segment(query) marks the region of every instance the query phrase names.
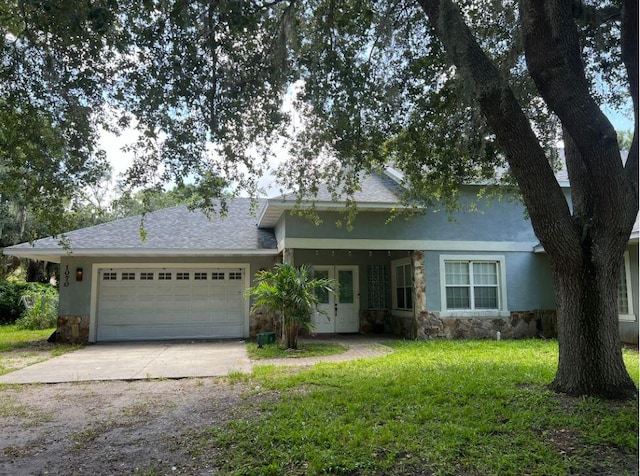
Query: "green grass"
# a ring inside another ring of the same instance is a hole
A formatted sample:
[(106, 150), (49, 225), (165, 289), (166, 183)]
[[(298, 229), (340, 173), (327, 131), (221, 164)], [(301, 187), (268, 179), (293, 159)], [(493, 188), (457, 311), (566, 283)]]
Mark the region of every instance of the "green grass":
[(313, 357), (333, 355), (343, 353), (347, 351), (348, 347), (339, 344), (331, 343), (306, 343), (298, 342), (298, 350), (292, 350), (282, 346), (278, 343), (266, 345), (260, 348), (254, 343), (247, 344), (247, 349), (249, 356), (252, 360), (256, 360), (280, 358), (296, 358)]
[[(258, 366), (249, 382), (254, 392), (232, 421), (193, 436), (187, 443), (194, 457), (205, 464), (215, 464), (224, 474), (259, 475), (347, 474), (352, 475), (414, 474), (453, 475), (496, 475), (637, 474), (638, 448), (638, 401), (624, 403), (561, 396), (547, 390), (545, 386), (553, 379), (557, 362), (557, 343), (548, 341), (434, 341), (396, 343), (392, 354), (382, 357), (342, 363), (320, 364), (308, 370), (294, 371), (273, 366)], [(634, 380), (638, 382), (638, 352), (624, 351), (625, 361)], [(215, 455), (215, 461), (206, 462), (206, 455)]]
[(79, 349), (83, 345), (73, 344), (56, 344), (47, 342), (47, 340), (54, 330), (54, 328), (39, 330), (24, 330), (18, 329), (16, 325), (2, 325), (0, 328), (0, 375), (2, 375), (19, 369), (25, 366), (44, 361), (71, 351)]
[(0, 328), (0, 352), (8, 351), (23, 348), (33, 348), (34, 346), (38, 347), (46, 344), (47, 339), (55, 330), (55, 328), (36, 330), (19, 330), (16, 325), (2, 325)]

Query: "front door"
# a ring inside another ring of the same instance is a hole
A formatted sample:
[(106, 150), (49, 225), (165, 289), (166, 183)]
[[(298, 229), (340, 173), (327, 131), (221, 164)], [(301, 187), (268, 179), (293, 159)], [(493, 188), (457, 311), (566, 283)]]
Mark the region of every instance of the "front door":
[(326, 278), (333, 279), (336, 283), (336, 294), (323, 291), (318, 292), (320, 303), (318, 307), (321, 312), (315, 313), (312, 317), (315, 333), (351, 333), (359, 331), (359, 318), (358, 267), (350, 265), (340, 266), (314, 266), (314, 275), (319, 278)]

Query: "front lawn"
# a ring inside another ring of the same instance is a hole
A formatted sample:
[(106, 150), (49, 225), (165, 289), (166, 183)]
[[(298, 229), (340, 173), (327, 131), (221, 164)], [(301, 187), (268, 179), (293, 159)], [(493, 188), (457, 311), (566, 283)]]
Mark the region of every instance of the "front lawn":
[(0, 325), (0, 352), (4, 352), (21, 348), (33, 349), (47, 346), (47, 340), (51, 334), (55, 331), (55, 328), (32, 330), (25, 330), (18, 329), (17, 325), (14, 324), (10, 325)]
[(346, 346), (334, 343), (322, 343), (304, 342), (298, 341), (298, 350), (289, 349), (279, 343), (270, 344), (260, 347), (254, 343), (247, 344), (247, 349), (249, 357), (253, 360), (257, 360), (283, 358), (297, 358), (314, 357), (334, 355), (344, 353), (349, 349)]
[[(638, 402), (612, 402), (589, 398), (570, 398), (547, 391), (545, 385), (552, 380), (557, 363), (557, 344), (552, 341), (464, 341), (396, 342), (392, 353), (383, 357), (340, 363), (324, 363), (307, 370), (268, 366), (256, 367), (255, 373), (247, 379), (254, 396), (238, 407), (236, 418), (228, 423), (191, 436), (184, 443), (203, 468), (214, 466), (226, 474), (249, 475), (301, 475), (306, 474), (393, 475), (564, 475), (569, 474), (630, 475), (638, 472)], [(638, 383), (638, 353), (625, 350), (625, 360), (634, 380)]]
[(49, 343), (46, 341), (56, 328), (33, 330), (28, 330), (20, 329), (15, 325), (0, 325), (0, 375), (8, 373), (62, 354), (80, 348), (80, 345), (57, 344)]

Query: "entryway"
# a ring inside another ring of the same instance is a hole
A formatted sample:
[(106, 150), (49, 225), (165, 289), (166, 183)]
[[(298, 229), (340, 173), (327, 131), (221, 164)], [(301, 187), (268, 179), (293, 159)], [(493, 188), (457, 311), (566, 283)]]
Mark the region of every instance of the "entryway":
[(359, 331), (359, 285), (358, 266), (350, 265), (322, 266), (313, 266), (314, 275), (319, 278), (328, 278), (336, 281), (336, 294), (324, 291), (319, 291), (318, 296), (320, 300), (319, 311), (312, 316), (314, 327), (313, 331), (317, 333), (353, 333)]

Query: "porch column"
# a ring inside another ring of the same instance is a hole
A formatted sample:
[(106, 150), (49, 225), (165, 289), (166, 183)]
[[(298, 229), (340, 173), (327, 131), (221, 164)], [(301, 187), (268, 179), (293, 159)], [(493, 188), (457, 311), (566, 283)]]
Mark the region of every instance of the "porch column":
[(283, 251), (283, 263), (288, 264), (292, 266), (294, 266), (294, 250), (289, 248), (285, 248)]
[(426, 281), (424, 257), (424, 251), (414, 250), (411, 254), (411, 261), (413, 273), (414, 305), (414, 336), (419, 339), (424, 339), (425, 337), (423, 321), (423, 314), (426, 310)]

